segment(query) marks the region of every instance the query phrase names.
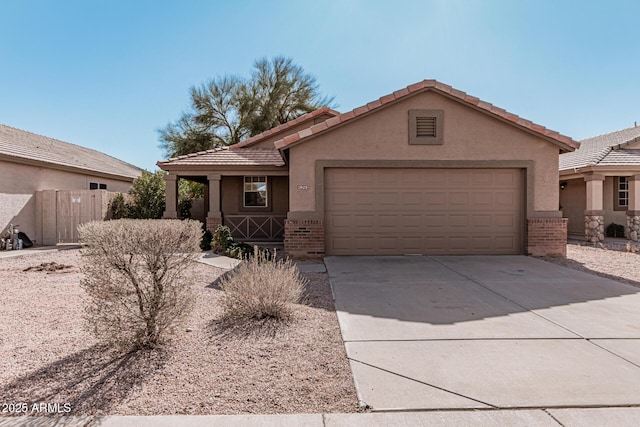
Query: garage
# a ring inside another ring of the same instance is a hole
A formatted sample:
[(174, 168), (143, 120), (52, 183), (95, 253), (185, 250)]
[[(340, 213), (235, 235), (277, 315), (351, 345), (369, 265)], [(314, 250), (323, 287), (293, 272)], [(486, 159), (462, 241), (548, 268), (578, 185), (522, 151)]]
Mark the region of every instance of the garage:
[(292, 257), (319, 257), (329, 255), (387, 255), (426, 254), (430, 255), (523, 254), (538, 256), (566, 256), (566, 220), (559, 209), (558, 165), (560, 153), (573, 151), (578, 144), (572, 139), (437, 81), (425, 80), (381, 97), (366, 104), (291, 134), (273, 143), (282, 154), (289, 169), (289, 209), (285, 223), (285, 253)]
[(380, 168), (327, 168), (324, 172), (324, 215), (326, 255), (481, 254), (520, 254), (524, 252), (523, 244), (525, 209), (523, 169), (515, 168)]

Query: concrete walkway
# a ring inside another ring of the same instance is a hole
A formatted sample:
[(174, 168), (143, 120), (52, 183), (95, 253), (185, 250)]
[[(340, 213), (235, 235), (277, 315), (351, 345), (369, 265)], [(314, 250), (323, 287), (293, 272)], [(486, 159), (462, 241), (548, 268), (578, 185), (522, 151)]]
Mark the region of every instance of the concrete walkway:
[[(407, 256), (403, 257), (329, 257), (325, 259), (336, 303), (340, 325), (361, 403), (375, 411), (395, 411), (477, 409), (595, 407), (640, 405), (640, 289), (524, 256), (451, 256), (435, 257)], [(560, 416), (566, 412), (554, 409)]]
[(61, 250), (73, 249), (77, 249), (81, 247), (80, 245), (70, 244), (62, 244), (64, 245), (50, 246), (42, 246), (34, 247), (26, 249), (5, 251), (0, 251), (0, 259), (7, 258), (32, 255), (56, 251)]
[(165, 416), (127, 416), (46, 418), (42, 417), (0, 418), (0, 427), (149, 427), (242, 427), (246, 426), (273, 427), (340, 427), (347, 426), (362, 427), (415, 426), (440, 426), (470, 427), (485, 426), (574, 427), (590, 426), (607, 427), (636, 427), (640, 418), (640, 408), (591, 408), (569, 409), (546, 409), (450, 411), (342, 414), (249, 415)]

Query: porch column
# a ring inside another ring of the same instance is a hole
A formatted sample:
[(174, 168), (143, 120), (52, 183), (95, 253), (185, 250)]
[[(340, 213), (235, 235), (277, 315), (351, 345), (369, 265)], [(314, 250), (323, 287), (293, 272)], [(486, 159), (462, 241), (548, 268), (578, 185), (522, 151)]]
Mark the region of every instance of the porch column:
[(640, 241), (640, 175), (633, 175), (635, 176), (628, 177), (629, 193), (627, 216), (626, 236), (629, 240), (636, 241)]
[(207, 176), (208, 182), (208, 193), (209, 209), (206, 220), (206, 229), (212, 232), (222, 223), (221, 202), (221, 192), (220, 190), (221, 174), (212, 174)]
[(166, 185), (166, 204), (164, 213), (163, 218), (168, 219), (173, 219), (178, 218), (177, 205), (177, 180), (178, 178), (176, 174), (170, 173), (164, 176), (164, 178)]
[(595, 174), (591, 174), (584, 177), (586, 184), (586, 199), (585, 222), (585, 237), (588, 242), (596, 243), (604, 240), (604, 222), (603, 199), (603, 184), (605, 179), (604, 175)]

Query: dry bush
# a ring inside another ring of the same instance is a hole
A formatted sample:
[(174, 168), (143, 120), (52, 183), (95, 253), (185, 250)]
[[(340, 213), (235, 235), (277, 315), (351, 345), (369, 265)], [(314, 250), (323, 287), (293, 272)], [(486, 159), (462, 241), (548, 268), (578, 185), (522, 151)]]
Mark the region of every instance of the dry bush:
[(85, 317), (90, 330), (100, 339), (110, 344), (122, 347), (152, 348), (161, 343), (170, 329), (179, 325), (189, 313), (194, 303), (189, 268), (199, 255), (199, 245), (202, 234), (201, 224), (196, 221), (162, 220), (140, 220), (123, 219), (114, 221), (85, 223), (79, 227), (80, 240), (83, 245), (83, 273), (82, 286), (91, 300), (85, 310)]
[(224, 291), (223, 303), (225, 320), (261, 320), (268, 319), (285, 320), (291, 316), (291, 304), (300, 303), (307, 280), (301, 277), (295, 265), (289, 260), (276, 260), (276, 256), (270, 257), (263, 252), (256, 251), (255, 255), (250, 259), (245, 259), (231, 272), (221, 280), (220, 286)]

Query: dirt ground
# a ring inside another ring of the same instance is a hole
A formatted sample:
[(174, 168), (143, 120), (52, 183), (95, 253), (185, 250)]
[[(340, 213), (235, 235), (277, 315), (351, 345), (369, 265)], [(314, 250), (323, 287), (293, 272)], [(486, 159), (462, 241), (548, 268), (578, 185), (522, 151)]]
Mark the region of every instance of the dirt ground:
[[(159, 350), (120, 354), (100, 346), (84, 329), (82, 315), (84, 292), (80, 286), (82, 258), (78, 250), (62, 251), (0, 260), (0, 405), (28, 403), (30, 416), (34, 404), (57, 404), (65, 415), (105, 415), (216, 414), (352, 412), (358, 411), (356, 393), (341, 337), (327, 276), (323, 273), (305, 274), (309, 281), (306, 304), (296, 306), (293, 320), (289, 324), (272, 327), (224, 329), (221, 325), (220, 290), (214, 282), (223, 271), (210, 266), (198, 264), (193, 267), (197, 304), (187, 326), (174, 334), (171, 344)], [(72, 267), (50, 271), (22, 270), (48, 262), (67, 265)]]

